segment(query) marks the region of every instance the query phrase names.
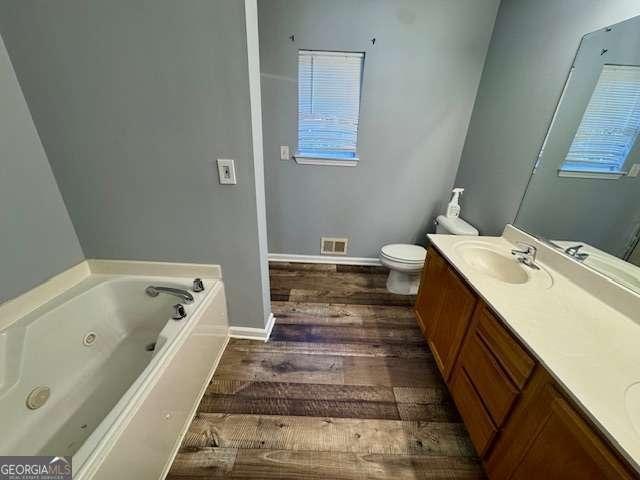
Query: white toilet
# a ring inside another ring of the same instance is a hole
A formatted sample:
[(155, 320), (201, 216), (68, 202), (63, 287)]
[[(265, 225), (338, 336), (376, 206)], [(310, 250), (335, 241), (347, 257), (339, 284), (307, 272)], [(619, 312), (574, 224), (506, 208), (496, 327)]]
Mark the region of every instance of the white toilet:
[(386, 282), (387, 290), (392, 293), (403, 294), (408, 295), (417, 293), (420, 279), (420, 273), (423, 267), (426, 256), (426, 249), (420, 245), (402, 244), (390, 244), (382, 247), (379, 252), (379, 258), (382, 264), (391, 270)]
[[(382, 264), (391, 270), (386, 283), (388, 292), (407, 295), (413, 295), (417, 293), (420, 281), (420, 274), (423, 268), (426, 256), (426, 250), (422, 246), (407, 244), (390, 244), (382, 247), (379, 252), (379, 258)], [(436, 233), (440, 234), (477, 236), (479, 232), (471, 225), (458, 217), (447, 217), (441, 214), (436, 221)]]

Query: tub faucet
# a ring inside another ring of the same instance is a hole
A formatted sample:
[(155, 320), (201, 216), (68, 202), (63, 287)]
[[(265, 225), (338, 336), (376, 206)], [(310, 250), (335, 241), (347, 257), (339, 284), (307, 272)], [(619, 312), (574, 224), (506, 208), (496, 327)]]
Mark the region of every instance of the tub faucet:
[(538, 270), (539, 268), (535, 263), (536, 256), (537, 250), (535, 246), (522, 242), (517, 242), (517, 244), (520, 249), (512, 249), (510, 254), (514, 255), (517, 261), (522, 264), (533, 269)]
[(146, 294), (152, 297), (157, 297), (160, 293), (164, 293), (175, 296), (181, 299), (185, 304), (189, 304), (193, 303), (194, 299), (193, 295), (186, 290), (174, 288), (158, 286), (148, 286), (145, 290)]

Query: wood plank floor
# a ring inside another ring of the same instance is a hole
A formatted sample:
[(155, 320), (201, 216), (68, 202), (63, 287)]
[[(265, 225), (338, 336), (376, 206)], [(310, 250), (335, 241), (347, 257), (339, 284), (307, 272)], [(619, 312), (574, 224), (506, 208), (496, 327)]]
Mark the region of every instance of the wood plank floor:
[(468, 436), (418, 328), (411, 307), (414, 297), (390, 294), (385, 287), (387, 271), (380, 267), (292, 264), (280, 262), (270, 266), (273, 312), (277, 319), (269, 343), (232, 339), (207, 390), (167, 478), (175, 480), (218, 478), (249, 479), (358, 479), (474, 479), (485, 478)]

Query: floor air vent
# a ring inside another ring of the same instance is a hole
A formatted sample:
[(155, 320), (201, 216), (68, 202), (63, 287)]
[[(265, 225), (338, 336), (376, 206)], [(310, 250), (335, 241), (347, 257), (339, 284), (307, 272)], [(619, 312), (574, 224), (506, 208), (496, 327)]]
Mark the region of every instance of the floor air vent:
[(321, 254), (332, 255), (346, 255), (347, 251), (348, 239), (344, 238), (322, 237), (321, 240)]

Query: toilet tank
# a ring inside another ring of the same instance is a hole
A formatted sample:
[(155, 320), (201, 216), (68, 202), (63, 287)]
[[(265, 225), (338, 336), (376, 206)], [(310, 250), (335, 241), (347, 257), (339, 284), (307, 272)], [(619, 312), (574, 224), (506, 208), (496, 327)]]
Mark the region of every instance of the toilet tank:
[(465, 221), (458, 217), (448, 217), (441, 215), (436, 218), (436, 234), (463, 235), (471, 235), (476, 236), (480, 234), (477, 229)]

